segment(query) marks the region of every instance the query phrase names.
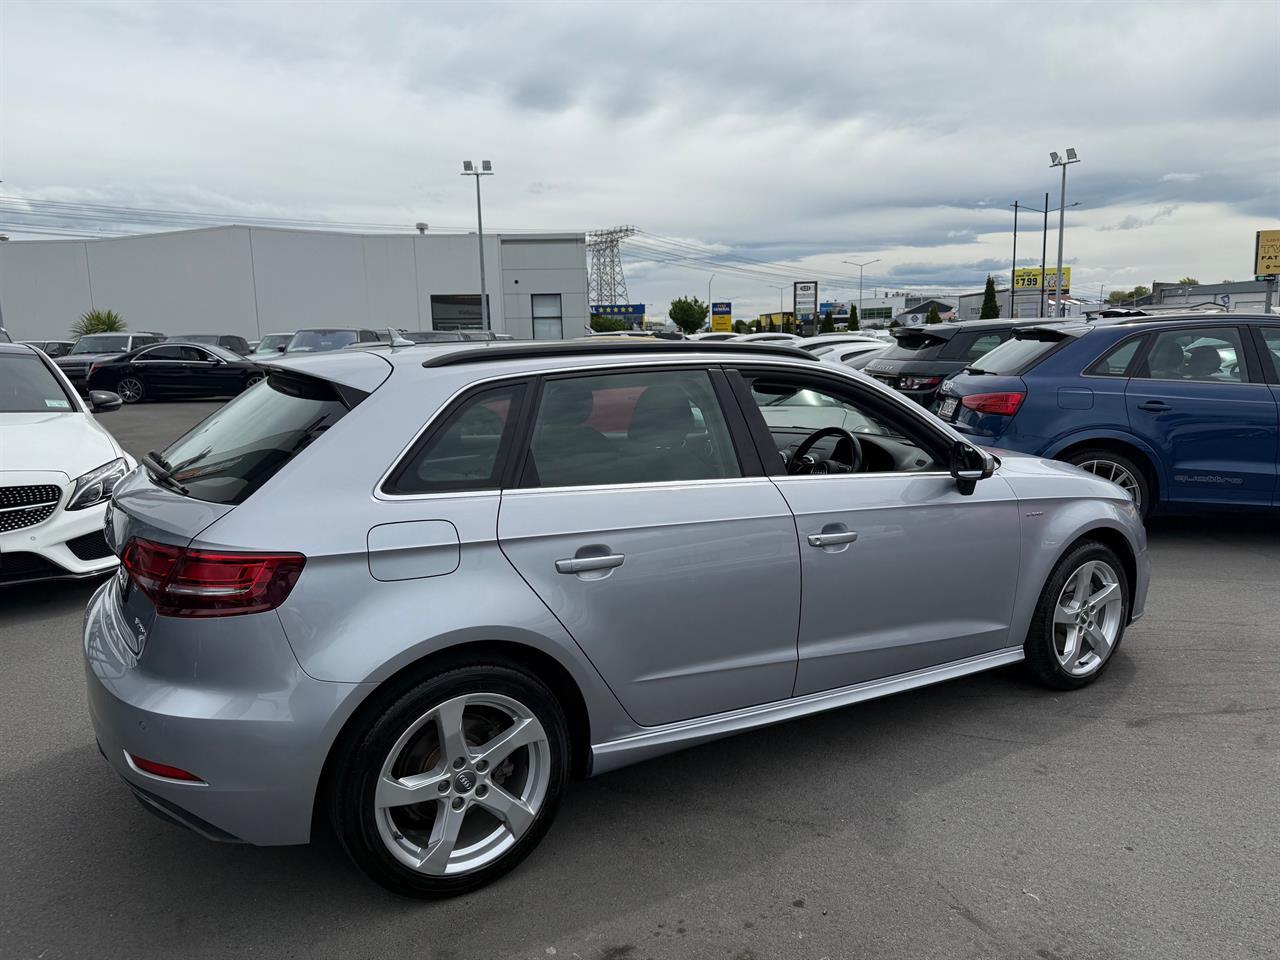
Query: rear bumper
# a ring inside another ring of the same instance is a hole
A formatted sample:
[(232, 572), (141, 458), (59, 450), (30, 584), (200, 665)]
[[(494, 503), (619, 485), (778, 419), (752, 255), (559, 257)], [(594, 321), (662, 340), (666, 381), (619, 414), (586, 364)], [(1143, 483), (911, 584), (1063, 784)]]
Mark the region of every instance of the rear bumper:
[[(84, 624), (84, 652), (90, 718), (104, 757), (150, 811), (210, 838), (268, 845), (307, 843), (310, 838), (314, 799), (325, 758), (358, 685), (318, 681), (304, 675), (282, 638), (283, 653), (243, 657), (252, 669), (241, 680), (227, 675), (226, 662), (206, 664), (183, 651), (183, 631), (197, 632), (189, 620), (166, 632), (154, 624), (138, 655), (129, 644), (138, 644), (116, 601), (115, 578), (96, 591), (88, 606)], [(135, 767), (129, 755), (181, 768), (203, 779), (201, 784), (156, 777)], [(261, 630), (245, 629), (254, 645), (265, 644)], [(214, 645), (200, 637), (192, 644), (207, 651)], [(236, 646), (229, 631), (228, 646)]]
[(110, 551), (102, 537), (106, 507), (104, 503), (84, 510), (67, 511), (60, 506), (50, 518), (40, 523), (0, 534), (0, 585), (38, 580), (88, 577), (110, 571), (118, 565), (117, 557)]

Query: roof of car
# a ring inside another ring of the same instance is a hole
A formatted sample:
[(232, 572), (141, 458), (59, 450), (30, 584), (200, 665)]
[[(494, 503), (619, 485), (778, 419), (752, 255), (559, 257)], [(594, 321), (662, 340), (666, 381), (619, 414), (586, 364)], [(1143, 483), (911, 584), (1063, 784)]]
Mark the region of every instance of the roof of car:
[(25, 343), (17, 342), (0, 341), (0, 354), (17, 354), (34, 353), (37, 349)]

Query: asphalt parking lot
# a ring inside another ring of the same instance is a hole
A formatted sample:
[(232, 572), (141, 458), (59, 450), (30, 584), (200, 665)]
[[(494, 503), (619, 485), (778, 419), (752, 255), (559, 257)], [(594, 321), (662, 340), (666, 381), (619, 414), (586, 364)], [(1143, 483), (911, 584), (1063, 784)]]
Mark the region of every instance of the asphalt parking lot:
[[(1012, 668), (710, 744), (575, 785), (550, 836), (511, 876), (466, 898), (426, 904), (396, 899), (362, 878), (330, 840), (305, 849), (216, 845), (146, 815), (98, 755), (84, 705), (79, 627), (91, 583), (27, 586), (0, 594), (0, 638), (8, 667), (0, 675), (0, 719), (7, 747), (0, 755), (0, 957), (414, 957), (455, 960), (514, 958), (789, 960), (793, 958), (1275, 958), (1280, 940), (1280, 598), (1280, 527), (1272, 518), (1162, 520), (1151, 527), (1154, 570), (1147, 617), (1131, 629), (1104, 679), (1077, 694), (1054, 694), (1033, 686)], [(159, 448), (218, 404), (181, 402), (128, 408), (102, 417), (132, 453)]]

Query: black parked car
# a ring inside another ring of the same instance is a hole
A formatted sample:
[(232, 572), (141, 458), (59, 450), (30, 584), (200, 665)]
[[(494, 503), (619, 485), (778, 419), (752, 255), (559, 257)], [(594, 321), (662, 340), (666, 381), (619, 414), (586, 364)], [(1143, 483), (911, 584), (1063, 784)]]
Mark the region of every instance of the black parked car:
[(74, 347), (76, 341), (68, 340), (49, 340), (45, 341), (21, 341), (27, 345), (43, 351), (51, 359), (67, 355)]
[(217, 397), (235, 395), (265, 378), (266, 372), (262, 367), (218, 346), (166, 342), (144, 348), (119, 357), (94, 363), (87, 376), (90, 389), (110, 390), (118, 394), (125, 403), (164, 397)]
[(1031, 320), (988, 320), (901, 327), (891, 330), (895, 343), (865, 365), (864, 372), (927, 407), (935, 401), (939, 387), (944, 380), (956, 374), (1009, 338), (1015, 328), (1035, 322)]
[(84, 393), (90, 366), (165, 340), (164, 335), (152, 332), (110, 333), (90, 334), (80, 337), (70, 351), (65, 355), (56, 359), (55, 363), (68, 378), (78, 391)]
[(220, 346), (241, 356), (247, 356), (251, 351), (250, 343), (244, 338), (238, 335), (216, 334), (185, 334), (166, 338), (168, 342), (178, 342)]

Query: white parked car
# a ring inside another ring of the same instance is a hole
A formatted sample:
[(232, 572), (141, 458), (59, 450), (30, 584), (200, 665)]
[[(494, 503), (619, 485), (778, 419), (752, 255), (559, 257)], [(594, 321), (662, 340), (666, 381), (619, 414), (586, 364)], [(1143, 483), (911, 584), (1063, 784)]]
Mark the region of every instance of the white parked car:
[(117, 567), (117, 559), (107, 545), (103, 533), (105, 513), (112, 489), (136, 464), (96, 419), (92, 414), (116, 409), (122, 404), (117, 394), (94, 390), (87, 404), (57, 367), (39, 351), (26, 345), (0, 343), (0, 585), (44, 579), (89, 577)]

